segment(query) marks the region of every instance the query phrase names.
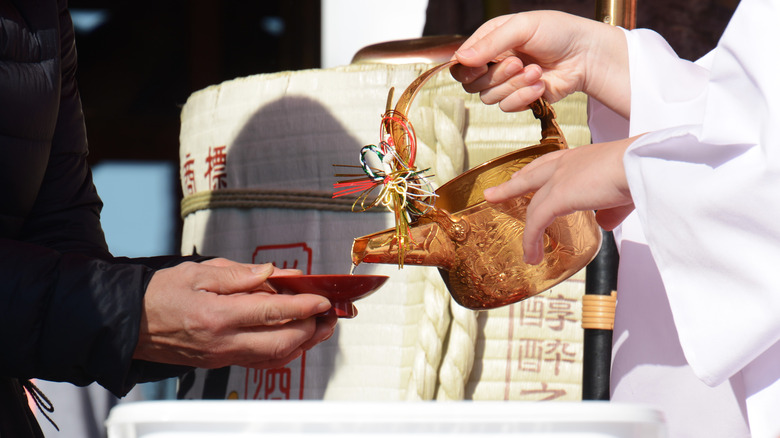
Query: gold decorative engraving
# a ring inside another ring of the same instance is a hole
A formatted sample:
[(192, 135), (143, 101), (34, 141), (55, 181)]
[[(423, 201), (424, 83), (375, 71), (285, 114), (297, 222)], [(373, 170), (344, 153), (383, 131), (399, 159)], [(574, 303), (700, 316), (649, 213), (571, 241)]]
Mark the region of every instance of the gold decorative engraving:
[[(523, 262), (522, 240), (526, 210), (531, 195), (497, 204), (484, 201), (483, 190), (510, 179), (512, 174), (534, 159), (546, 153), (567, 148), (566, 141), (556, 121), (553, 108), (541, 98), (530, 107), (542, 126), (542, 138), (538, 144), (502, 156), (475, 167), (453, 179), (435, 191), (438, 196), (435, 207), (410, 224), (411, 247), (403, 254), (405, 264), (437, 266), (451, 294), (460, 305), (472, 309), (490, 309), (513, 303), (538, 294), (568, 278), (588, 264), (600, 248), (601, 234), (592, 211), (580, 212), (557, 218), (544, 232), (544, 260), (538, 265), (528, 265)], [(361, 263), (398, 263), (398, 245), (394, 228), (355, 239), (352, 250), (353, 265)], [(436, 67), (423, 74), (404, 92), (396, 108), (406, 112), (418, 90), (431, 75), (453, 64), (450, 62)]]

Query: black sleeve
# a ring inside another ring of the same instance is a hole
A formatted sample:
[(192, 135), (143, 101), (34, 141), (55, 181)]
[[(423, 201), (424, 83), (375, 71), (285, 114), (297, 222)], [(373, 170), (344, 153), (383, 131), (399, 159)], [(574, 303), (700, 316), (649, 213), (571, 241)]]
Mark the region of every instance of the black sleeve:
[(143, 299), (147, 285), (155, 271), (188, 260), (199, 260), (203, 258), (162, 257), (145, 259), (114, 258), (108, 251), (100, 224), (101, 201), (97, 194), (87, 162), (87, 142), (83, 116), (75, 78), (76, 58), (73, 28), (65, 1), (59, 1), (60, 56), (61, 88), (59, 111), (48, 165), (32, 211), (25, 219), (20, 238), (0, 239), (0, 274), (3, 278), (0, 295), (0, 375), (61, 381), (84, 385), (96, 381), (118, 396), (126, 394), (135, 383), (179, 375), (188, 368), (133, 360), (132, 356), (138, 339)]
[(97, 193), (87, 161), (88, 150), (85, 123), (75, 76), (77, 61), (73, 25), (64, 1), (60, 1), (59, 19), (60, 45), (59, 55), (60, 87), (59, 106), (46, 169), (32, 209), (26, 218), (22, 232), (22, 240), (38, 244), (63, 252), (78, 252), (104, 258), (110, 257), (100, 223), (100, 213), (103, 204)]
[[(78, 253), (62, 253), (42, 246), (16, 241), (0, 240), (0, 258), (4, 259), (5, 288), (0, 305), (0, 332), (11, 335), (0, 337), (0, 349), (3, 353), (0, 363), (0, 374), (9, 376), (71, 382), (77, 385), (84, 385), (96, 381), (117, 395), (124, 395), (135, 383), (178, 375), (187, 368), (134, 363), (132, 357), (138, 338), (144, 290), (155, 270), (145, 264), (125, 263), (91, 257)], [(181, 262), (181, 257), (169, 258), (171, 264)]]

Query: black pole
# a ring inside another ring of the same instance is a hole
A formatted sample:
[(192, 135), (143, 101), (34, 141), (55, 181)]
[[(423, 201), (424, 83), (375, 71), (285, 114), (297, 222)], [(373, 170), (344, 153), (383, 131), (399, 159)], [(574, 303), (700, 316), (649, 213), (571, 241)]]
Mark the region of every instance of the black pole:
[[(582, 395), (582, 400), (609, 400), (609, 388), (612, 344), (612, 330), (584, 328)], [(610, 295), (617, 287), (617, 278), (618, 252), (611, 232), (602, 231), (602, 246), (596, 257), (586, 268), (586, 274), (585, 293), (593, 295)]]
[[(582, 400), (610, 400), (609, 388), (612, 346), (612, 330), (584, 328), (582, 395)], [(602, 231), (602, 246), (596, 257), (586, 268), (586, 276), (585, 295), (611, 295), (617, 288), (617, 270), (619, 258), (613, 236), (611, 232)], [(596, 7), (595, 14), (598, 21), (628, 29), (635, 29), (636, 15), (636, 0), (596, 0)]]

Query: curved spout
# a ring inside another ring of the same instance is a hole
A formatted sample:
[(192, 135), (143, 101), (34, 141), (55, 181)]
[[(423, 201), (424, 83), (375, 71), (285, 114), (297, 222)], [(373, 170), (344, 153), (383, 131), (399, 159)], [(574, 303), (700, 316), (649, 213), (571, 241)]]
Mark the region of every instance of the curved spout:
[[(411, 224), (410, 229), (411, 247), (405, 252), (403, 260), (405, 264), (413, 265), (436, 266), (448, 270), (452, 265), (456, 246), (440, 225), (423, 216), (418, 221)], [(399, 260), (399, 249), (395, 229), (393, 228), (354, 239), (351, 256), (353, 265), (363, 263), (397, 264)]]

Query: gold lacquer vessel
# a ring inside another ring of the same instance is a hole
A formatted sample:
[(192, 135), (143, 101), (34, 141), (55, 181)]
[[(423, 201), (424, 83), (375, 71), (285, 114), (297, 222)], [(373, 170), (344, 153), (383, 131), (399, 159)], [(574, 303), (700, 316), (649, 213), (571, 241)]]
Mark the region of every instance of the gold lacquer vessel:
[[(434, 207), (415, 219), (409, 226), (410, 245), (399, 252), (396, 229), (390, 229), (354, 239), (352, 250), (352, 264), (369, 263), (397, 264), (401, 253), (404, 264), (438, 267), (451, 295), (460, 305), (473, 310), (494, 308), (517, 302), (543, 292), (575, 274), (592, 260), (600, 248), (601, 234), (592, 211), (580, 212), (557, 218), (544, 232), (544, 260), (536, 266), (523, 263), (522, 240), (526, 210), (531, 195), (497, 204), (488, 203), (483, 196), (483, 190), (509, 180), (512, 174), (541, 155), (568, 147), (551, 106), (541, 98), (530, 106), (535, 117), (540, 120), (542, 137), (538, 144), (501, 156), (475, 167), (451, 180), (436, 190), (437, 198)], [(434, 67), (421, 75), (402, 93), (394, 112), (406, 115), (417, 92), (433, 74), (453, 65), (452, 61)], [(407, 152), (400, 137), (396, 147), (401, 155)]]

